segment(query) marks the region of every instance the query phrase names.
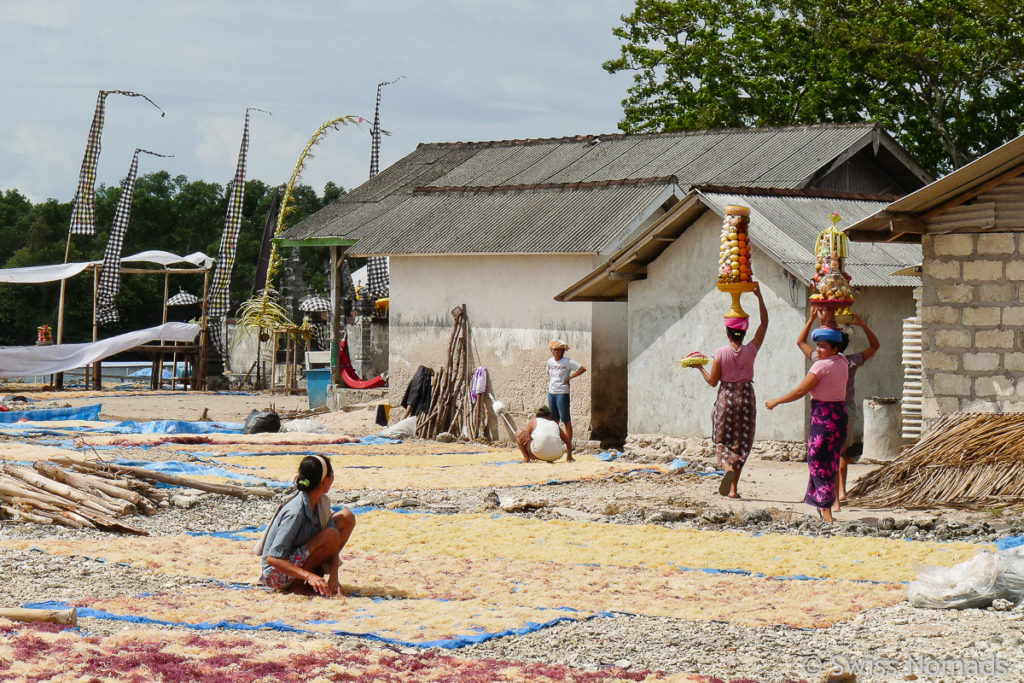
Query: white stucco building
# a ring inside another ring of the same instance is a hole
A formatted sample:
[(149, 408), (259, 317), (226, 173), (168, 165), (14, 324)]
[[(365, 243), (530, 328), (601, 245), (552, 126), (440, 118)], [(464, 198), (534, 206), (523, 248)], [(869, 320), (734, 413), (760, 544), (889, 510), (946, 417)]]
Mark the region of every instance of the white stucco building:
[[(572, 348), (568, 354), (590, 369), (572, 384), (573, 415), (578, 438), (591, 437), (619, 444), (640, 414), (633, 406), (678, 404), (683, 386), (673, 386), (679, 372), (668, 367), (669, 356), (679, 357), (674, 343), (658, 348), (659, 307), (681, 305), (664, 294), (698, 306), (672, 323), (684, 327), (698, 325), (705, 287), (693, 289), (694, 281), (706, 282), (693, 268), (704, 261), (689, 257), (658, 281), (624, 263), (607, 276), (643, 296), (557, 302), (553, 298), (596, 271), (674, 211), (695, 185), (721, 185), (778, 190), (809, 190), (867, 193), (890, 199), (922, 186), (930, 179), (883, 130), (871, 123), (630, 135), (573, 136), (568, 138), (425, 144), (323, 210), (288, 230), (281, 239), (287, 244), (331, 246), (357, 256), (389, 256), (391, 276), (389, 362), (392, 404), (397, 404), (418, 365), (441, 366), (452, 327), (451, 309), (466, 303), (472, 336), (470, 365), (487, 365), (495, 396), (507, 404), (519, 422), (546, 398), (545, 363), (551, 338), (564, 338)], [(680, 252), (708, 246), (694, 232), (674, 248)], [(669, 383), (657, 384), (630, 377), (643, 366)], [(655, 431), (683, 429), (682, 423), (643, 423), (643, 428)], [(793, 323), (781, 313), (772, 330), (779, 334)], [(784, 295), (784, 268), (772, 296)], [(769, 258), (758, 277), (770, 278)], [(639, 342), (635, 334), (654, 336), (651, 343)], [(710, 399), (700, 396), (703, 413)], [(794, 308), (792, 321), (803, 315)]]

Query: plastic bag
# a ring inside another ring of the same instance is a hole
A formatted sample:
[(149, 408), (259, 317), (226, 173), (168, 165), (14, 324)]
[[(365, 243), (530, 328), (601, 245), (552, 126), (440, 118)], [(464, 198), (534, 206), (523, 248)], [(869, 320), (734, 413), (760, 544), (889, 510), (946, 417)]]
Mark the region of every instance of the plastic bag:
[(415, 415), (404, 419), (387, 429), (379, 432), (377, 436), (392, 439), (402, 439), (415, 437), (417, 418)]
[(915, 607), (939, 609), (953, 609), (989, 606), (996, 599), (1000, 598), (1016, 602), (1024, 598), (1024, 556), (1015, 548), (995, 554), (984, 552), (967, 561), (950, 568), (934, 566), (921, 566), (917, 568), (918, 578), (907, 586), (908, 601)]
[(280, 418), (276, 412), (270, 411), (262, 411), (254, 409), (248, 416), (243, 426), (242, 434), (269, 433), (275, 433), (280, 431), (281, 427), (281, 423)]
[(313, 419), (297, 419), (288, 421), (282, 424), (280, 431), (285, 432), (297, 432), (306, 433), (327, 434), (331, 432), (324, 424)]

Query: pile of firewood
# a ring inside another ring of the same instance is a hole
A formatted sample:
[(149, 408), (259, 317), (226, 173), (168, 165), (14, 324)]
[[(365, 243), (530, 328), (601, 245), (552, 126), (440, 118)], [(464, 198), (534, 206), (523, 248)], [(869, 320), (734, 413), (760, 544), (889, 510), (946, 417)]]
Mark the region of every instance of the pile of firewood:
[(274, 495), (266, 488), (209, 483), (186, 477), (151, 471), (140, 467), (121, 466), (101, 461), (82, 461), (60, 458), (61, 467), (52, 462), (38, 461), (30, 467), (8, 464), (0, 465), (0, 513), (14, 519), (41, 524), (59, 524), (75, 528), (100, 528), (148, 536), (146, 531), (128, 524), (123, 518), (135, 514), (152, 515), (169, 499), (166, 490), (155, 487), (156, 481), (244, 498), (250, 495), (266, 497)]
[(457, 438), (475, 439), (486, 436), (488, 414), (482, 400), (478, 400), (475, 406), (472, 400), (470, 390), (471, 370), (469, 366), (469, 326), (465, 305), (461, 305), (451, 311), (454, 321), (453, 329), (450, 337), (445, 365), (434, 373), (430, 411), (418, 417), (416, 435), (423, 438), (433, 439), (445, 431)]

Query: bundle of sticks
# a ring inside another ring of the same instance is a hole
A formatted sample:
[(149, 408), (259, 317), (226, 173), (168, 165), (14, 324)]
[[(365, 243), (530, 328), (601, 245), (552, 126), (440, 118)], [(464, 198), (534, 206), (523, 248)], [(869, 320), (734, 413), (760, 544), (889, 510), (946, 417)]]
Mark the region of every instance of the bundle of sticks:
[(104, 462), (66, 459), (57, 459), (64, 467), (51, 462), (39, 461), (28, 467), (8, 463), (0, 466), (0, 512), (13, 519), (40, 524), (59, 524), (75, 528), (100, 528), (148, 536), (146, 531), (129, 524), (122, 518), (134, 514), (153, 515), (168, 498), (166, 491), (155, 486), (156, 481), (244, 498), (250, 495), (273, 496), (269, 489), (209, 483), (186, 477), (150, 471), (140, 467), (122, 466)]
[[(483, 405), (474, 406), (470, 391), (469, 344), (469, 325), (464, 303), (451, 311), (454, 321), (444, 366), (434, 373), (430, 409), (426, 414), (420, 415), (417, 421), (417, 436), (432, 439), (446, 431), (457, 438), (475, 439), (486, 435), (488, 415)], [(483, 400), (478, 398), (477, 404), (482, 404)]]
[(1001, 414), (951, 413), (944, 416), (915, 444), (901, 453), (899, 460), (877, 469), (862, 477), (849, 493), (855, 504), (873, 508), (894, 507), (913, 509), (944, 507), (971, 509), (1006, 506), (1024, 502), (1024, 413)]

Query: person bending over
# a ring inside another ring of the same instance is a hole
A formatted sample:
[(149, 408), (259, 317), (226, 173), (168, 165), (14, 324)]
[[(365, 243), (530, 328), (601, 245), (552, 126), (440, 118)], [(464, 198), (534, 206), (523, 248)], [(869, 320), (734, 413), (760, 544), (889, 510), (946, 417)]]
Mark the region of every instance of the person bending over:
[(516, 434), (518, 446), (524, 458), (524, 462), (534, 462), (538, 460), (553, 462), (560, 459), (564, 444), (567, 455), (567, 462), (574, 462), (572, 455), (572, 441), (563, 429), (556, 422), (551, 419), (551, 413), (548, 407), (541, 405), (536, 412), (536, 417), (532, 419), (526, 428), (519, 430)]

